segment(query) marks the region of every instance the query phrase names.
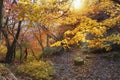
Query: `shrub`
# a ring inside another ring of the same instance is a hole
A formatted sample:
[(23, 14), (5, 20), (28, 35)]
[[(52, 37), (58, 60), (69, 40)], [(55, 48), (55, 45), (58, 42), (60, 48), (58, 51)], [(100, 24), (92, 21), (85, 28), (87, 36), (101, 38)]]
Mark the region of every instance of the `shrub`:
[(52, 55), (56, 55), (60, 53), (62, 50), (63, 52), (63, 47), (59, 46), (60, 47), (46, 47), (43, 52), (41, 56), (43, 57), (47, 57)]
[(109, 52), (107, 53), (102, 55), (101, 57), (106, 59), (115, 61), (119, 60), (120, 56), (119, 52)]
[(6, 53), (7, 52), (7, 48), (5, 46), (1, 45), (0, 48), (0, 53)]
[(18, 73), (24, 73), (22, 74), (27, 75), (35, 79), (36, 80), (51, 80), (51, 75), (53, 75), (54, 71), (50, 62), (45, 62), (41, 61), (37, 62), (38, 61), (35, 61), (28, 63), (24, 65), (20, 65), (17, 70)]

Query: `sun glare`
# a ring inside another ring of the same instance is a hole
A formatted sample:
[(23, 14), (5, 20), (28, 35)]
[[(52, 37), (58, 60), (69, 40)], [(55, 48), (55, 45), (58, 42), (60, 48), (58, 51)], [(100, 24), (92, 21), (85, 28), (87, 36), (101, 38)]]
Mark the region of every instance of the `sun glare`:
[(81, 9), (85, 0), (73, 0), (72, 7), (74, 9)]

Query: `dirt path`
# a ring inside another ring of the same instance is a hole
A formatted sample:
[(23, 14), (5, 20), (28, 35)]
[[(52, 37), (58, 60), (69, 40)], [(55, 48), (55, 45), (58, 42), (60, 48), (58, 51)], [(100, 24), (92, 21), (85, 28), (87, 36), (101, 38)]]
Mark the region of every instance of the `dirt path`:
[[(53, 63), (56, 70), (56, 73), (54, 77), (54, 80), (120, 80), (120, 60), (117, 61), (107, 60), (100, 57), (102, 55), (100, 54), (88, 54), (82, 53), (78, 50), (76, 50), (72, 52), (67, 52), (59, 56), (55, 56), (51, 58), (51, 60)], [(85, 63), (84, 65), (80, 66), (74, 66), (73, 59), (78, 56), (82, 57), (84, 59)], [(86, 55), (89, 55), (93, 57), (90, 59), (86, 59)]]

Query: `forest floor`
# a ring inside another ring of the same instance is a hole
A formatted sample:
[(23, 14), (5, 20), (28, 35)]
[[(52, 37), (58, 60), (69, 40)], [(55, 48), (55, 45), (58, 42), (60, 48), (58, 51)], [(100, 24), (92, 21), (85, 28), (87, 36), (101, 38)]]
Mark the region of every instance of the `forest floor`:
[[(71, 52), (65, 52), (60, 55), (49, 57), (51, 58), (47, 58), (47, 60), (51, 61), (53, 64), (55, 71), (55, 75), (54, 75), (52, 80), (120, 80), (120, 58), (115, 61), (110, 59), (102, 58), (101, 56), (105, 55), (103, 54), (99, 54), (87, 53), (83, 53), (79, 50), (74, 50)], [(84, 64), (83, 65), (75, 66), (74, 64), (74, 60), (76, 57), (80, 57), (84, 60)], [(18, 79), (19, 80), (26, 80), (29, 78), (25, 78), (25, 75), (20, 75), (22, 76), (17, 75)], [(11, 66), (10, 68), (11, 72), (15, 73), (14, 72), (15, 66)], [(9, 80), (15, 80), (13, 79), (6, 79)], [(112, 52), (108, 53), (106, 54), (111, 54)], [(89, 56), (89, 58), (86, 58), (86, 56)], [(0, 79), (0, 80), (4, 80), (2, 79)], [(120, 53), (119, 51), (118, 53)]]
[[(103, 59), (102, 56), (105, 54), (99, 54), (87, 53), (83, 53), (79, 50), (75, 50), (71, 52), (67, 52), (59, 56), (55, 56), (51, 58), (51, 60), (53, 63), (56, 70), (56, 74), (55, 75), (54, 80), (120, 80), (120, 57), (115, 61), (114, 61), (110, 59), (105, 59), (107, 58)], [(75, 57), (80, 57), (84, 59), (84, 65), (76, 66), (74, 64), (74, 58), (77, 58)], [(87, 56), (91, 57), (88, 59), (86, 59), (86, 55)], [(106, 54), (110, 54), (112, 53), (108, 53)]]

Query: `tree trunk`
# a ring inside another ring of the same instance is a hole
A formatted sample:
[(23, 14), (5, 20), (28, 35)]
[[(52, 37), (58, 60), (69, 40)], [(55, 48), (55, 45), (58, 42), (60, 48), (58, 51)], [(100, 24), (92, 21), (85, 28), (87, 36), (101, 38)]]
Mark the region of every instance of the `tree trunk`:
[(0, 30), (1, 32), (2, 24), (3, 12), (3, 0), (0, 0)]
[[(3, 13), (2, 15), (3, 12), (3, 0), (0, 0), (0, 34), (1, 34), (2, 22)], [(0, 35), (0, 41), (2, 41), (2, 35)], [(1, 45), (1, 44), (0, 43), (0, 45)]]
[(14, 58), (15, 53), (16, 49), (17, 40), (18, 40), (21, 29), (21, 25), (22, 21), (19, 21), (18, 28), (17, 32), (13, 41), (10, 47), (7, 48), (6, 59), (4, 60), (8, 63), (11, 63), (13, 58)]
[(47, 38), (46, 43), (46, 47), (50, 46), (49, 45), (49, 36), (50, 35), (46, 34)]
[(34, 51), (31, 47), (32, 54), (35, 59), (35, 60), (39, 61), (39, 60), (35, 55)]
[(28, 53), (28, 49), (26, 47), (24, 52), (25, 54), (24, 58), (25, 62), (27, 61)]
[(33, 32), (34, 37), (36, 38), (39, 43), (40, 46), (43, 52), (44, 48), (44, 47), (42, 43), (43, 43), (42, 38), (41, 32), (39, 30), (39, 37)]

